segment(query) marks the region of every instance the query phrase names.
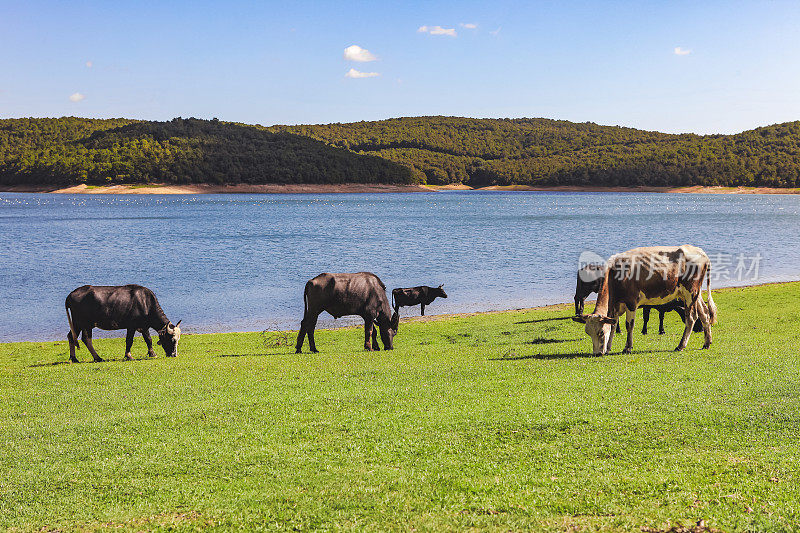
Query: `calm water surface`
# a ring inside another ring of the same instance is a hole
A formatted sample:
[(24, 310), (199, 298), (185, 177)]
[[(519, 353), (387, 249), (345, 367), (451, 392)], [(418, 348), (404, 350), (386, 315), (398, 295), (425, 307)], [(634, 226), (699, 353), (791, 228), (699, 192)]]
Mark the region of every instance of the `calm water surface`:
[[(152, 287), (171, 320), (183, 319), (187, 332), (256, 330), (298, 327), (303, 311), (303, 283), (319, 273), (369, 270), (378, 274), (389, 287), (444, 284), (450, 298), (433, 302), (430, 313), (502, 309), (572, 301), (578, 255), (587, 249), (605, 256), (641, 245), (691, 243), (732, 260), (732, 274), (739, 254), (750, 258), (761, 255), (757, 282), (800, 279), (800, 197), (769, 195), (715, 195), (616, 193), (470, 192), (418, 194), (236, 195), (142, 196), (0, 194), (0, 341), (63, 339), (68, 328), (62, 302), (71, 290), (83, 284), (110, 285), (136, 283)], [(747, 278), (715, 281), (716, 286), (753, 283)], [(418, 308), (402, 314), (418, 314)]]

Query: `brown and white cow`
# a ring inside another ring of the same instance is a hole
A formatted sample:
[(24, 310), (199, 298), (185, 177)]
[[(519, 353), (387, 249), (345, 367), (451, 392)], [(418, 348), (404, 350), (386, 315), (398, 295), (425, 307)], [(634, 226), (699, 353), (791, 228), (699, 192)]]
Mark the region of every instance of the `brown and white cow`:
[[(605, 278), (599, 292), (594, 314), (577, 316), (572, 319), (585, 324), (585, 330), (592, 340), (594, 356), (610, 352), (613, 339), (613, 325), (622, 314), (626, 314), (627, 341), (623, 354), (632, 351), (632, 339), (636, 309), (640, 305), (660, 305), (676, 299), (682, 300), (686, 309), (684, 334), (676, 349), (683, 350), (687, 344), (695, 322), (699, 318), (702, 324), (705, 338), (704, 349), (710, 347), (712, 340), (710, 326), (716, 322), (717, 310), (710, 291), (710, 260), (702, 249), (689, 245), (636, 248), (613, 256), (607, 261)], [(704, 278), (707, 283), (708, 305), (703, 300), (701, 293)]]

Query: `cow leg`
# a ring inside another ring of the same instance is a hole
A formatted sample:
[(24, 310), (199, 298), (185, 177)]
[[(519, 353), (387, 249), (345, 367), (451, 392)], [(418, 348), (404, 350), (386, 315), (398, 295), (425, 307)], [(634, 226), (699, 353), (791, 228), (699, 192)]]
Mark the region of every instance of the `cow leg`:
[(712, 342), (711, 327), (709, 313), (706, 305), (702, 301), (702, 297), (698, 297), (698, 315), (702, 325), (705, 339), (702, 348), (707, 349), (711, 346)]
[(641, 330), (642, 335), (646, 335), (647, 333), (647, 325), (649, 321), (649, 319), (651, 308), (647, 306), (643, 307), (643, 323), (642, 332)]
[(574, 299), (575, 305), (575, 316), (579, 316), (583, 314), (584, 304), (584, 300), (576, 296)]
[(302, 346), (304, 342), (306, 334), (306, 322), (305, 317), (301, 322), (301, 324), (296, 343), (296, 354), (302, 353)]
[(371, 338), (372, 338), (374, 325), (373, 322), (375, 321), (370, 317), (364, 317), (365, 325), (365, 341), (364, 346), (365, 350), (369, 351), (373, 350)]
[(126, 348), (124, 358), (126, 360), (132, 360), (133, 358), (131, 353), (131, 349), (134, 341), (135, 329), (132, 328), (127, 330), (126, 339)]
[(635, 318), (635, 307), (634, 310), (626, 310), (626, 333), (627, 331), (626, 345), (622, 353), (625, 354), (631, 353), (632, 349), (632, 343), (633, 333)]
[(372, 348), (375, 352), (380, 350), (380, 346), (378, 343), (377, 335), (378, 333), (378, 327), (375, 325), (373, 325), (372, 332)]
[(83, 329), (82, 335), (83, 341), (93, 358), (94, 362), (102, 362), (104, 361), (99, 355), (94, 348), (92, 342), (92, 333), (91, 329)]
[(148, 350), (148, 356), (152, 358), (157, 357), (153, 349), (151, 337), (148, 329), (141, 329), (140, 332), (147, 346)]
[(421, 304), (421, 316), (424, 316), (425, 304)]
[(314, 333), (318, 317), (318, 316), (309, 316), (308, 321), (306, 327), (306, 331), (308, 338), (310, 350), (313, 353), (318, 353), (315, 344)]
[(662, 309), (659, 309), (659, 335), (661, 335), (665, 334), (664, 322), (664, 318), (666, 313), (666, 311)]
[(308, 335), (310, 351), (313, 353), (317, 353), (313, 335), (318, 318), (318, 314), (315, 316), (307, 311), (306, 311), (302, 321), (296, 344), (296, 353), (301, 353), (304, 340), (306, 335)]
[(77, 363), (79, 361), (76, 356), (76, 347), (79, 347), (78, 340), (74, 338), (71, 331), (67, 335), (69, 346), (70, 352), (70, 356), (69, 361)]
[(611, 331), (608, 340), (606, 347), (606, 353), (609, 354), (611, 353), (612, 346), (615, 333), (616, 332), (614, 331), (619, 332), (620, 327), (619, 324), (619, 320), (617, 320), (615, 325), (612, 325)]
[(690, 305), (686, 305), (685, 320), (685, 328), (684, 333), (675, 351), (682, 351), (686, 346), (693, 329), (697, 317), (696, 310), (696, 302), (694, 302)]

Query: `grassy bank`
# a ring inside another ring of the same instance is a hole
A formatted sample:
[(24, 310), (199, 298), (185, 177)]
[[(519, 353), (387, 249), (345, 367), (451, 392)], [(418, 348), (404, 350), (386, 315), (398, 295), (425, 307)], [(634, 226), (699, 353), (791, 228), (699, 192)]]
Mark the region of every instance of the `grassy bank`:
[(673, 353), (681, 330), (674, 313), (668, 318), (666, 335), (637, 335), (633, 355), (619, 355), (624, 340), (617, 338), (614, 355), (597, 358), (585, 355), (591, 344), (580, 326), (567, 319), (568, 306), (403, 323), (393, 352), (361, 352), (361, 329), (317, 332), (318, 354), (293, 355), (293, 334), (251, 333), (183, 336), (178, 359), (144, 359), (145, 345), (137, 336), (133, 362), (122, 362), (123, 339), (97, 340), (99, 352), (117, 361), (68, 365), (66, 342), (0, 344), (0, 473), (0, 525), (21, 530), (60, 529), (184, 529), (213, 526), (223, 529), (480, 530), (666, 530), (679, 523), (727, 530), (796, 530), (800, 517), (799, 477), (800, 377), (798, 318), (800, 284), (782, 284), (717, 292), (720, 315), (711, 350), (701, 351), (702, 335), (694, 335), (686, 352)]

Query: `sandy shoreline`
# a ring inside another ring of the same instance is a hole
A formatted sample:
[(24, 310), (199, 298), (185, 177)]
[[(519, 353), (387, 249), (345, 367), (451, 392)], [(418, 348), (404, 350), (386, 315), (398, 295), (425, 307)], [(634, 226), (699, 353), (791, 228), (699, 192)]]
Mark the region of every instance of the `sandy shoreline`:
[(0, 187), (0, 192), (73, 194), (163, 194), (167, 195), (184, 194), (273, 194), (355, 193), (395, 193), (453, 191), (496, 191), (581, 192), (629, 192), (719, 194), (800, 194), (800, 188), (694, 186), (682, 187), (612, 187), (566, 186), (541, 187), (522, 185), (498, 186), (475, 188), (462, 184), (439, 186), (346, 183), (344, 184), (252, 184), (221, 185), (203, 184), (169, 185), (165, 184), (96, 186), (78, 185), (69, 187), (26, 185)]
[(348, 183), (344, 184), (246, 184), (224, 185), (202, 184), (171, 185), (163, 184), (95, 186), (79, 185), (69, 187), (47, 186), (14, 186), (0, 187), (0, 192), (41, 193), (72, 194), (171, 194), (247, 194), (260, 193), (264, 194), (331, 193), (352, 193), (419, 192), (429, 192), (427, 188), (416, 185), (369, 184)]

